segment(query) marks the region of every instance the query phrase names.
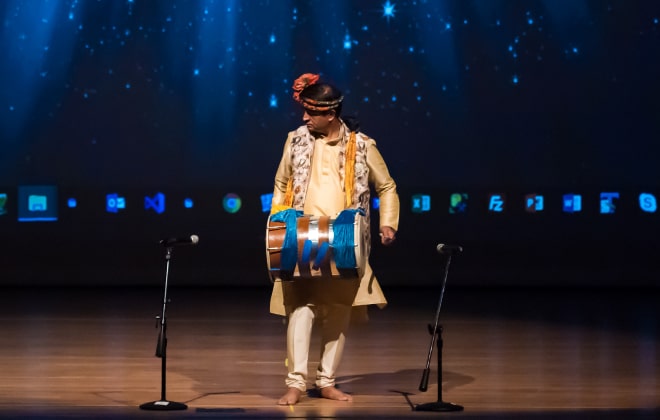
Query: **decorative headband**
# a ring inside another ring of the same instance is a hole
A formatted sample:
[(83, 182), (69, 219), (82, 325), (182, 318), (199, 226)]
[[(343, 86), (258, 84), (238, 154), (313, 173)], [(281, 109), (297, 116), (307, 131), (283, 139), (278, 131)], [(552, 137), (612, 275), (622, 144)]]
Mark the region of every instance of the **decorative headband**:
[(337, 108), (343, 100), (343, 95), (336, 99), (324, 101), (316, 100), (299, 95), (307, 87), (316, 84), (320, 78), (319, 74), (305, 73), (295, 80), (292, 87), (294, 92), (293, 95), (294, 100), (298, 102), (306, 109), (314, 111), (328, 111)]

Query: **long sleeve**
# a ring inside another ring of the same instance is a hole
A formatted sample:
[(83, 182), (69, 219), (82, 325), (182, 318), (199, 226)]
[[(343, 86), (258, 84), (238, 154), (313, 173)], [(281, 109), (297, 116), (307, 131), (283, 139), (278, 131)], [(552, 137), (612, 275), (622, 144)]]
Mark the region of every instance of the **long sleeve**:
[(398, 194), (396, 188), (396, 184), (391, 176), (384, 160), (377, 148), (373, 140), (367, 152), (367, 164), (369, 168), (369, 182), (373, 185), (380, 202), (379, 208), (380, 220), (380, 226), (389, 226), (398, 231), (400, 206)]

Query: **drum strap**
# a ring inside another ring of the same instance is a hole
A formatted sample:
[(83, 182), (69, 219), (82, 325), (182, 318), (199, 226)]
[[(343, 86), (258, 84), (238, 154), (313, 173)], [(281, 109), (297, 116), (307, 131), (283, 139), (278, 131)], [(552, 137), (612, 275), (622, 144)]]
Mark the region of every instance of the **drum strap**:
[(345, 179), (345, 184), (346, 208), (350, 208), (352, 204), (354, 191), (355, 177), (356, 144), (356, 133), (352, 130), (350, 133), (349, 141), (346, 148)]

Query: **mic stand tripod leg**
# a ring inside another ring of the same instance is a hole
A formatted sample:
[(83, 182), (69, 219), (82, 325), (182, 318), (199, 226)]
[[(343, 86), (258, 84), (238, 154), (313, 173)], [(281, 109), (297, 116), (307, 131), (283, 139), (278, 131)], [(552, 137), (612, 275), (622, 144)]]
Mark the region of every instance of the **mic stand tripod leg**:
[(166, 308), (168, 300), (167, 294), (169, 270), (172, 248), (168, 246), (166, 256), (166, 268), (164, 292), (163, 303), (161, 315), (156, 317), (160, 322), (160, 329), (157, 343), (156, 356), (161, 358), (161, 396), (160, 400), (146, 403), (140, 405), (140, 409), (149, 410), (169, 411), (178, 410), (183, 410), (187, 409), (187, 405), (182, 403), (169, 401), (166, 398), (166, 359), (167, 339), (166, 332), (167, 328), (166, 323)]

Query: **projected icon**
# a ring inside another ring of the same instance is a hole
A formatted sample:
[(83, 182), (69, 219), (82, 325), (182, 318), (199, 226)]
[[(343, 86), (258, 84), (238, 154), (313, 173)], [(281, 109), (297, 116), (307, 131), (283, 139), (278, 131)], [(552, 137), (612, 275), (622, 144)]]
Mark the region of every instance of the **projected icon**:
[(152, 197), (145, 196), (144, 205), (145, 210), (150, 210), (150, 209), (154, 211), (158, 214), (162, 214), (165, 210), (165, 195), (159, 192)]
[(32, 222), (53, 221), (57, 221), (57, 188), (54, 186), (18, 186), (18, 221), (23, 222)]
[(529, 213), (534, 213), (539, 212), (544, 210), (544, 196), (536, 194), (527, 194), (525, 197), (525, 211)]
[(76, 208), (78, 204), (77, 199), (72, 197), (67, 200), (67, 207), (70, 208)]
[(242, 199), (237, 195), (232, 193), (228, 193), (223, 199), (223, 207), (225, 211), (231, 214), (236, 213), (239, 211), (242, 205)]
[(124, 210), (126, 207), (126, 202), (125, 197), (122, 197), (115, 193), (106, 195), (106, 211), (110, 213), (118, 213), (119, 210)]
[(7, 214), (6, 206), (7, 200), (7, 194), (5, 193), (0, 193), (0, 216)]
[(563, 212), (568, 213), (572, 213), (581, 212), (582, 208), (582, 196), (578, 194), (564, 194), (562, 200), (562, 204)]
[(380, 201), (378, 197), (373, 197), (372, 200), (372, 204), (371, 202), (372, 209), (377, 210), (380, 208)]
[(491, 194), (490, 193), (489, 198), (488, 211), (493, 212), (500, 213), (504, 211), (505, 199), (505, 198), (503, 194)]
[(413, 213), (418, 213), (429, 212), (431, 209), (431, 198), (429, 195), (421, 194), (416, 195), (412, 196), (412, 209), (411, 209)]
[(617, 202), (620, 197), (618, 192), (602, 192), (600, 195), (600, 214), (614, 214), (616, 211), (616, 206)]
[(452, 214), (467, 213), (468, 197), (468, 193), (454, 193), (450, 195), (450, 200), (449, 213)]
[(649, 213), (653, 213), (657, 211), (657, 202), (656, 198), (653, 194), (649, 193), (641, 193), (639, 196), (639, 205), (641, 210)]
[(184, 208), (189, 209), (193, 208), (194, 206), (194, 202), (192, 198), (185, 198), (183, 202)]
[(266, 213), (270, 212), (272, 203), (273, 193), (268, 193), (270, 194), (262, 194), (260, 197), (261, 202), (262, 212)]
[(48, 209), (48, 200), (47, 196), (43, 195), (28, 195), (28, 211), (33, 212), (46, 212)]

